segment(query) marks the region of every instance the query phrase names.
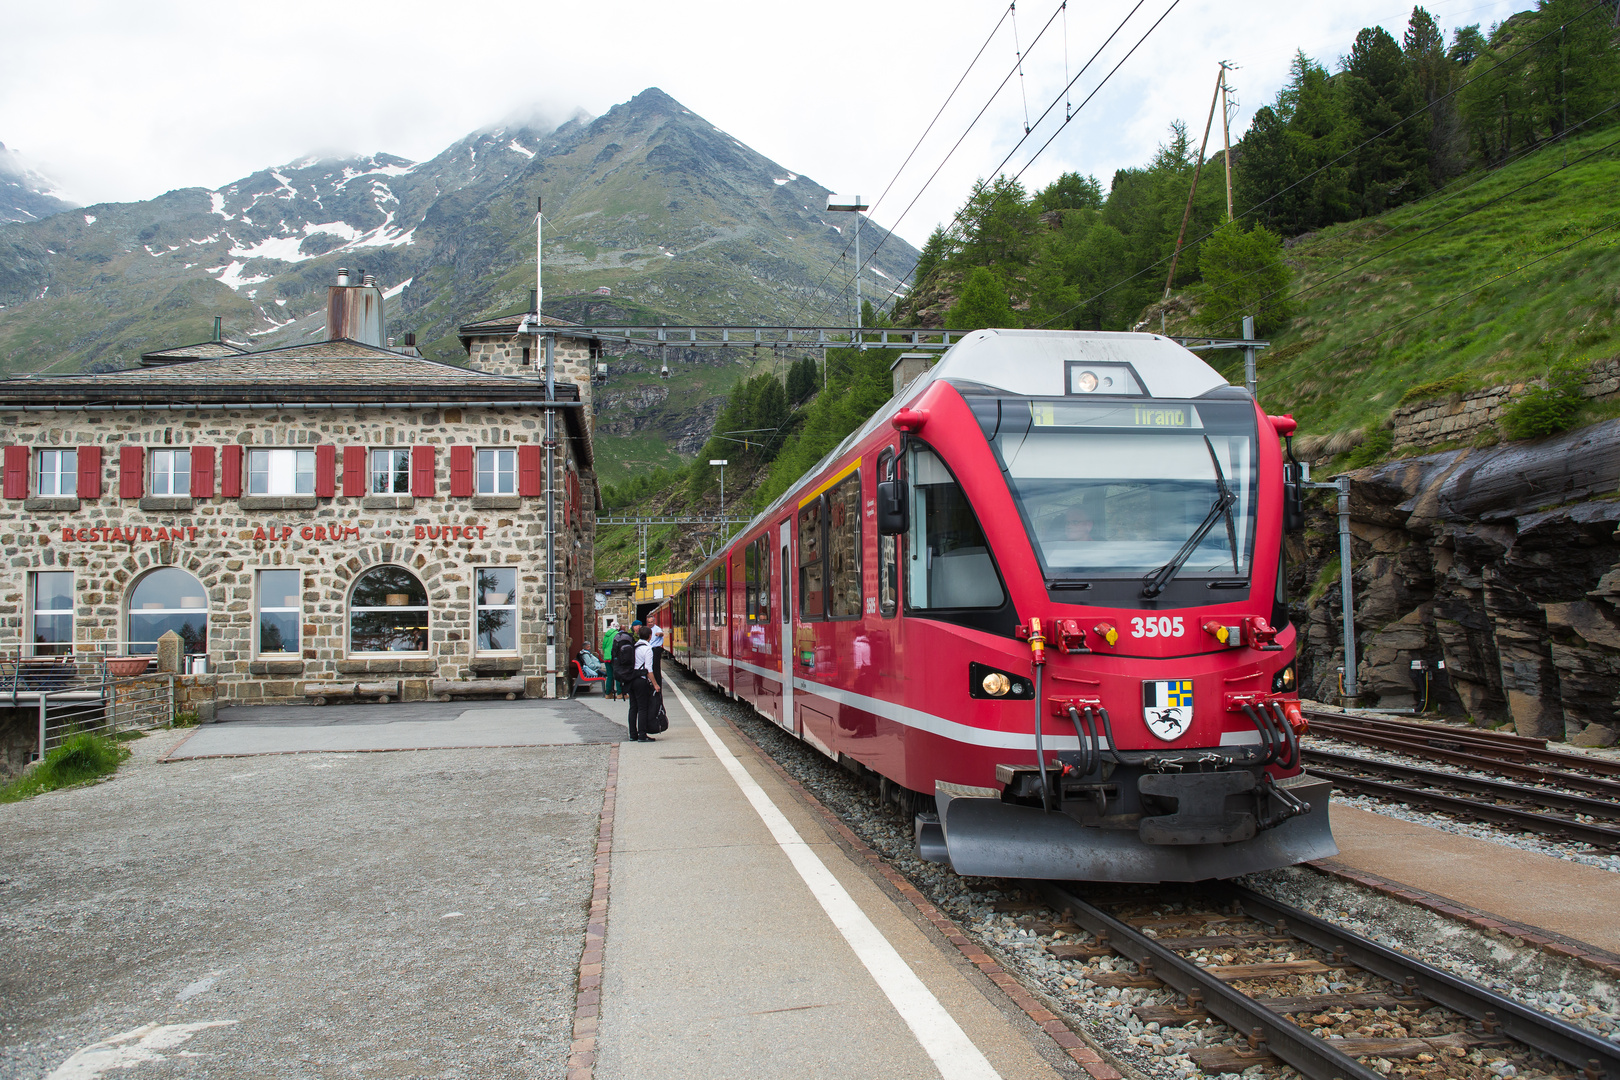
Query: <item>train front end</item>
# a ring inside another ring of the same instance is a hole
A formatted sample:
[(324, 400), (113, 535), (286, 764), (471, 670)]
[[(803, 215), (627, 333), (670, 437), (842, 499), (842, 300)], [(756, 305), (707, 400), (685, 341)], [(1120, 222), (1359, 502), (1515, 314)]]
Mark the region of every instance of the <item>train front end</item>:
[(1302, 770), (1295, 651), (1283, 590), (1285, 509), (1297, 495), (1278, 440), (1293, 422), (1264, 415), (1253, 399), (1181, 346), (1158, 335), (984, 331), (957, 346), (894, 424), (909, 431), (905, 474), (884, 495), (906, 500), (909, 572), (918, 575), (964, 561), (953, 546), (950, 497), (931, 499), (933, 481), (947, 476), (977, 509), (976, 530), (1016, 612), (1015, 638), (986, 653), (982, 635), (968, 632), (953, 639), (969, 672), (966, 716), (1027, 738), (1034, 754), (997, 752), (994, 763), (982, 756), (935, 770), (936, 815), (918, 820), (919, 851), (967, 875), (1150, 882), (1223, 878), (1336, 854), (1328, 820), (1329, 785)]

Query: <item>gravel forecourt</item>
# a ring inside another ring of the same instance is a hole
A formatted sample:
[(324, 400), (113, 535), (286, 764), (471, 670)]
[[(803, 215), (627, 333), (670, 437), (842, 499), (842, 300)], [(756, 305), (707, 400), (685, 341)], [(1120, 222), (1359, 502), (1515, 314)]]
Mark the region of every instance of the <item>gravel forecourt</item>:
[[(115, 1041), (78, 1059), (118, 1058), (109, 1075), (144, 1077), (561, 1077), (566, 1063), (609, 749), (607, 745), (273, 756), (159, 764), (180, 733), (164, 731), (132, 743), (133, 755), (109, 781), (0, 808), (0, 1077), (44, 1078), (92, 1043)], [(103, 1075), (83, 1068), (61, 1075)]]

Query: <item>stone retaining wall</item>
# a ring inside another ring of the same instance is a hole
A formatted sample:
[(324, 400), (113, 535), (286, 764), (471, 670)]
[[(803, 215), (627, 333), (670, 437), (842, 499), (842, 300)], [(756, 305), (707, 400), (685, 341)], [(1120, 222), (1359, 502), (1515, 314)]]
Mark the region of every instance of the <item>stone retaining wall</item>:
[[(1545, 385), (1545, 380), (1524, 380), (1452, 395), (1447, 398), (1422, 401), (1398, 407), (1391, 414), (1394, 448), (1398, 450), (1470, 443), (1495, 430), (1504, 410), (1531, 388)], [(1620, 396), (1620, 356), (1594, 362), (1583, 377), (1583, 393), (1592, 400), (1610, 400)]]

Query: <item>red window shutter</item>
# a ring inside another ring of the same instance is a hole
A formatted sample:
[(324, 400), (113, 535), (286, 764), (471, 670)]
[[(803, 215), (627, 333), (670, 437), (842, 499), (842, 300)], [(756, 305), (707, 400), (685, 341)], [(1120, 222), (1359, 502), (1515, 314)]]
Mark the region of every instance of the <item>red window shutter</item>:
[(82, 446), (77, 449), (77, 495), (82, 499), (100, 499), (102, 492), (102, 448), (98, 446)]
[(475, 488), (474, 477), (474, 448), (470, 446), (458, 445), (450, 447), (450, 493), (452, 497), (464, 498), (473, 496)]
[(4, 466), (3, 497), (9, 499), (26, 499), (28, 495), (29, 465), (29, 447), (21, 445), (9, 445), (4, 448)]
[(241, 445), (231, 444), (221, 448), (220, 459), (220, 496), (230, 498), (240, 497), (242, 493), (242, 469), (243, 449)]
[(119, 498), (124, 499), (139, 499), (144, 493), (144, 448), (137, 446), (122, 446), (120, 450), (119, 477)]
[(315, 448), (315, 495), (320, 498), (329, 498), (335, 496), (336, 486), (336, 447), (331, 444), (318, 444)]
[(543, 474), (542, 459), (542, 448), (537, 445), (520, 445), (517, 452), (519, 476), (518, 481), (519, 495), (525, 497), (540, 497), (543, 493), (542, 478)]
[(215, 448), (211, 446), (193, 446), (190, 451), (191, 474), (190, 479), (190, 493), (193, 498), (200, 499), (213, 497), (215, 484)]
[(431, 497), (435, 495), (435, 481), (436, 449), (432, 446), (414, 446), (411, 452), (412, 474), (411, 494), (415, 497)]
[(363, 497), (366, 492), (366, 448), (362, 446), (349, 446), (344, 448), (342, 471), (342, 494), (346, 497)]

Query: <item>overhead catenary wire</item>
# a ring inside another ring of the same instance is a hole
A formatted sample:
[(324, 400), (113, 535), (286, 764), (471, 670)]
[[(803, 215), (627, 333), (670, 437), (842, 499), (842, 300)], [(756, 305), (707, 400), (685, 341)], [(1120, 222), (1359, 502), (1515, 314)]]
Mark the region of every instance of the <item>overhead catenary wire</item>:
[[(867, 212), (869, 217), (880, 206), (935, 126), (967, 79), (1002, 26), (1012, 12), (1011, 4), (1002, 14), (919, 138), (879, 196), (871, 205)], [(839, 261), (847, 255), (852, 241), (847, 241), (843, 250), (837, 258), (831, 262), (825, 276), (806, 296), (794, 318), (794, 322), (799, 321), (809, 296), (815, 295), (837, 267)]]
[[(1512, 63), (1561, 30), (1555, 29), (1528, 43), (1512, 54), (1476, 75), (1464, 80), (1443, 95), (1409, 114), (1287, 186), (1247, 208), (1241, 217), (1245, 217), (1331, 168), (1367, 146), (1393, 132), (1411, 120), (1422, 115), (1476, 81)], [(1166, 255), (1087, 298), (1050, 317), (1038, 326), (1044, 327), (1078, 310), (1164, 264), (1171, 256)], [(1573, 22), (1589, 15), (1600, 7), (1606, 7), (1613, 0), (1594, 0), (1593, 4), (1569, 21)], [(1187, 245), (1194, 246), (1209, 238), (1216, 230), (1210, 229)]]
[[(1113, 40), (1135, 15), (1138, 10), (1142, 7), (1146, 0), (1138, 0), (1138, 1), (1110, 34), (1098, 48), (1087, 62), (1064, 87), (1064, 94), (1059, 96), (1066, 100), (1070, 88), (1081, 78), (1102, 52)], [(1000, 172), (1000, 171), (1030, 136), (1034, 129), (1039, 127), (1046, 117), (1055, 109), (1058, 99), (1056, 97), (1053, 102), (1047, 108), (1036, 120), (1030, 131), (1025, 134), (1014, 146), (990, 174), (994, 175)], [(1101, 89), (1118, 69), (1118, 64), (1114, 69), (1105, 77), (1085, 100), (1077, 107), (1070, 111), (1059, 130), (1062, 130), (1074, 116), (1078, 115), (1080, 109), (1095, 96), (1096, 92)], [(885, 299), (883, 304), (886, 304), (893, 299), (898, 292), (900, 288), (904, 286), (906, 278), (901, 278), (896, 284)], [(957, 211), (950, 225), (945, 228), (948, 235), (956, 226), (961, 221), (962, 215), (965, 210), (965, 206)], [(887, 238), (887, 235), (874, 248), (872, 252), (867, 258), (866, 262), (870, 262)], [(918, 194), (913, 200), (911, 204), (908, 204), (907, 213), (914, 206), (916, 202), (921, 196), (922, 192), (920, 190)], [(1179, 4), (1180, 0), (1173, 0), (1170, 6), (1170, 8), (1166, 9), (1165, 15), (1169, 15), (1169, 11)], [(1023, 168), (1027, 169), (1039, 155), (1041, 151), (1037, 152)], [(1157, 27), (1158, 23), (1163, 21), (1164, 14), (1160, 18), (1148, 32), (1150, 35), (1153, 28)], [(1137, 46), (1133, 46), (1131, 52), (1134, 52), (1136, 47), (1140, 45), (1142, 41), (1138, 40)], [(1051, 140), (1049, 139), (1047, 143), (1043, 145), (1042, 150), (1049, 146)], [(937, 176), (939, 170), (937, 168), (934, 176)], [(932, 182), (933, 176), (931, 176), (929, 182)], [(1054, 19), (1058, 13), (1054, 12)], [(1019, 177), (1024, 170), (1020, 170)], [(1131, 54), (1127, 52), (1127, 58)], [(941, 162), (942, 169), (944, 162)], [(1049, 19), (1048, 27), (1051, 21)], [(1142, 40), (1145, 40), (1145, 34)]]

